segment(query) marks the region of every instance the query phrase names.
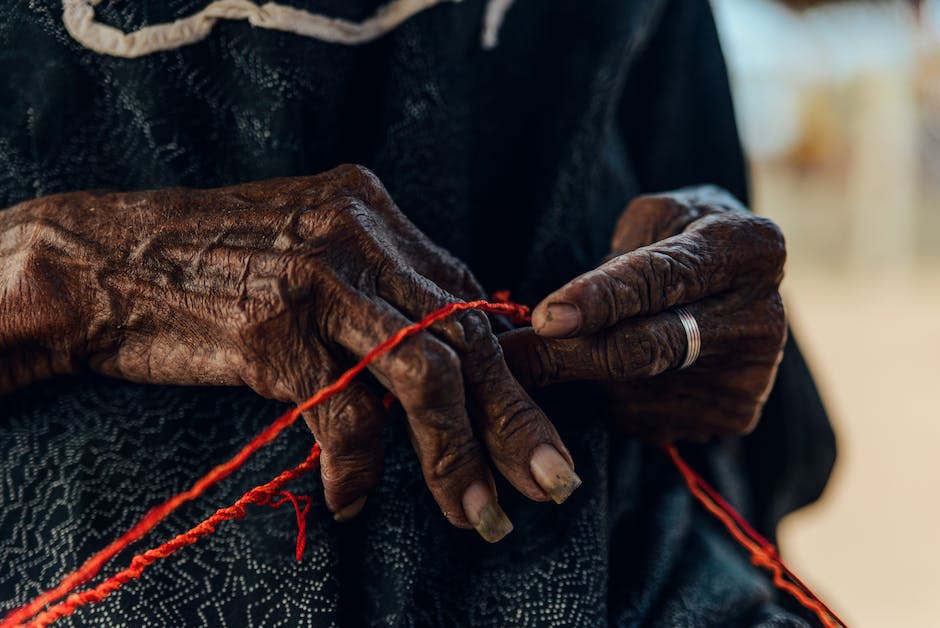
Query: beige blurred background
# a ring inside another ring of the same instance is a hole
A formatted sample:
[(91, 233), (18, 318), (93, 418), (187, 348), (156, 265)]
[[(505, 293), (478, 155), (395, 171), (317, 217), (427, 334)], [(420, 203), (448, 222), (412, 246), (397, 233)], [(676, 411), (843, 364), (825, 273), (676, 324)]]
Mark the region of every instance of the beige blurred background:
[(775, 0), (712, 0), (730, 67), (740, 127), (751, 162), (755, 210), (775, 218), (787, 234), (790, 255), (784, 293), (793, 326), (810, 361), (837, 430), (841, 456), (826, 495), (819, 503), (788, 518), (781, 527), (780, 545), (791, 566), (854, 626), (940, 626), (940, 491), (934, 483), (940, 479), (940, 91), (940, 0), (921, 2), (919, 19), (909, 2), (836, 2), (796, 13)]

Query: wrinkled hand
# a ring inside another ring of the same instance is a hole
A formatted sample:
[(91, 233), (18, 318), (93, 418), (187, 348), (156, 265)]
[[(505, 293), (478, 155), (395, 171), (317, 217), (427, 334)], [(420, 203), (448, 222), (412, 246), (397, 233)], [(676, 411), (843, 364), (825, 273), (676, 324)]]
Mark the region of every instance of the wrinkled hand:
[[(463, 264), (429, 241), (400, 212), (376, 177), (361, 167), (344, 166), (319, 176), (267, 181), (214, 190), (169, 190), (133, 193), (82, 192), (29, 201), (0, 214), (0, 254), (6, 311), (30, 312), (18, 330), (0, 327), (0, 346), (22, 372), (6, 374), (7, 389), (51, 373), (85, 369), (138, 382), (192, 385), (247, 385), (265, 397), (298, 403), (334, 379), (372, 348), (404, 326), (457, 299), (480, 298), (482, 290)], [(370, 370), (400, 401), (407, 412), (409, 432), (427, 484), (448, 520), (459, 527), (474, 527), (488, 540), (498, 540), (512, 528), (497, 502), (488, 460), (521, 492), (533, 500), (564, 500), (578, 484), (570, 456), (552, 425), (510, 374), (486, 316), (468, 311), (414, 337), (374, 363)], [(381, 433), (385, 412), (370, 384), (357, 380), (348, 390), (304, 416), (322, 448), (321, 469), (327, 506), (342, 520), (357, 514), (382, 471)], [(39, 342), (15, 342), (18, 332)]]
[[(779, 292), (785, 258), (785, 244), (779, 229), (769, 220), (750, 214), (726, 192), (712, 187), (687, 189), (671, 194), (641, 197), (632, 202), (619, 221), (612, 240), (612, 254), (600, 267), (574, 279), (544, 299), (533, 311), (533, 328), (506, 333), (500, 336), (511, 370), (528, 388), (575, 380), (600, 381), (618, 427), (628, 434), (661, 443), (681, 439), (703, 440), (713, 436), (744, 432), (753, 427), (769, 392), (786, 337), (786, 320)], [(697, 320), (701, 334), (701, 356), (689, 369), (677, 370), (686, 357), (687, 337), (677, 315), (669, 309), (682, 304)]]

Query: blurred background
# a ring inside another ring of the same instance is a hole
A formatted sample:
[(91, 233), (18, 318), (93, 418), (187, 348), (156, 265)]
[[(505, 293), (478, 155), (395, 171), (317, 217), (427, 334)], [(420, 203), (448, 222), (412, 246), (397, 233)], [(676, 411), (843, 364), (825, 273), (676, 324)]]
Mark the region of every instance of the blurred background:
[(810, 361), (837, 431), (841, 454), (828, 491), (817, 505), (790, 516), (781, 527), (780, 545), (791, 566), (853, 626), (940, 626), (940, 491), (931, 483), (940, 477), (940, 215), (940, 0), (904, 1), (781, 2), (777, 0), (712, 0), (732, 78), (738, 118), (752, 171), (754, 209), (777, 220), (787, 236), (790, 255), (784, 293), (794, 330)]

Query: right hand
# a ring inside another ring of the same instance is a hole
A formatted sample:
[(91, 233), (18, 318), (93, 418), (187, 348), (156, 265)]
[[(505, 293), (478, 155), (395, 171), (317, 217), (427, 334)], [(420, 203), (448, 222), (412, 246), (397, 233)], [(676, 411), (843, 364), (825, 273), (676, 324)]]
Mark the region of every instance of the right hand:
[[(41, 198), (0, 213), (0, 280), (7, 312), (25, 312), (23, 325), (40, 337), (31, 346), (56, 347), (46, 370), (23, 358), (28, 342), (9, 348), (17, 330), (0, 325), (0, 351), (19, 357), (10, 363), (26, 372), (6, 376), (7, 381), (26, 383), (32, 373), (63, 372), (85, 368), (131, 381), (185, 385), (248, 385), (263, 396), (297, 404), (334, 379), (368, 351), (407, 324), (454, 300), (480, 298), (483, 291), (463, 264), (432, 243), (398, 210), (377, 178), (362, 167), (342, 166), (319, 176), (272, 180), (213, 190), (174, 189), (132, 193), (82, 192)], [(486, 316), (470, 310), (437, 324), (373, 363), (370, 370), (399, 399), (407, 413), (409, 433), (429, 489), (451, 524), (473, 528), (491, 542), (511, 531), (511, 523), (498, 505), (487, 456), (516, 489), (531, 499), (563, 501), (579, 484), (570, 455), (550, 422), (510, 374)], [(321, 466), (326, 504), (341, 521), (356, 515), (382, 472), (381, 432), (385, 413), (375, 392), (358, 380), (341, 394), (304, 415), (322, 449)]]

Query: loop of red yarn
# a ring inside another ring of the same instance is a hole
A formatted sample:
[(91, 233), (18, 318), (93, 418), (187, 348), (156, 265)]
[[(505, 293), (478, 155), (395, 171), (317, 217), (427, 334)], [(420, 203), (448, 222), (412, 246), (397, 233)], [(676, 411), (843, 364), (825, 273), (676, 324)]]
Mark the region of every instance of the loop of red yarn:
[[(71, 592), (98, 574), (105, 563), (148, 532), (182, 504), (195, 498), (242, 466), (247, 459), (297, 420), (303, 412), (327, 400), (343, 389), (374, 360), (393, 349), (407, 338), (460, 311), (475, 309), (506, 316), (516, 323), (526, 323), (530, 320), (528, 307), (509, 302), (509, 293), (504, 291), (494, 294), (495, 303), (481, 300), (448, 304), (418, 322), (407, 326), (377, 346), (335, 381), (280, 417), (243, 447), (232, 459), (214, 468), (190, 488), (155, 507), (125, 533), (61, 580), (58, 585), (8, 613), (0, 623), (0, 628), (19, 625), (46, 626), (84, 605), (99, 602), (124, 585), (140, 576), (147, 567), (210, 534), (224, 521), (244, 518), (248, 504), (277, 507), (289, 502), (294, 506), (298, 531), (295, 555), (297, 560), (301, 559), (306, 540), (306, 522), (312, 499), (307, 496), (296, 496), (282, 488), (285, 484), (318, 466), (320, 450), (316, 443), (303, 463), (248, 491), (232, 505), (218, 510), (199, 524), (161, 545), (134, 556), (128, 567), (109, 577), (96, 586), (77, 593)], [(690, 491), (709, 512), (721, 521), (740, 544), (749, 551), (754, 564), (770, 570), (776, 586), (792, 595), (805, 607), (815, 613), (826, 628), (845, 624), (783, 564), (775, 548), (759, 534), (715, 491), (683, 461), (673, 446), (665, 450), (685, 480)], [(42, 610), (64, 596), (64, 601)], [(386, 398), (386, 408), (393, 399)]]
[(307, 518), (312, 502), (312, 498), (306, 495), (296, 496), (288, 491), (284, 490), (279, 493), (280, 497), (277, 501), (271, 501), (269, 505), (276, 508), (287, 502), (291, 503), (295, 510), (296, 520), (298, 531), (295, 552), (296, 561), (301, 561), (306, 542), (306, 534)]

